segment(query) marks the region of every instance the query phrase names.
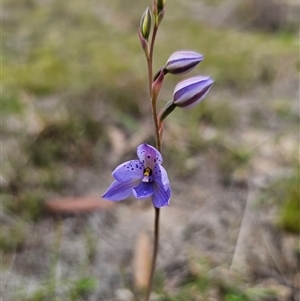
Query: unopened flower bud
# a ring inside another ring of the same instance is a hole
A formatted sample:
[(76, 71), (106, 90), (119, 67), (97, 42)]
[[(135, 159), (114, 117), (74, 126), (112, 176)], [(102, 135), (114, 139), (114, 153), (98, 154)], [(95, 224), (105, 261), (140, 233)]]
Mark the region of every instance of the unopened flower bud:
[(183, 108), (192, 108), (201, 102), (205, 98), (214, 82), (210, 77), (206, 76), (198, 76), (196, 77), (190, 78), (181, 82), (177, 84), (174, 90), (173, 97), (173, 103), (177, 106)]
[(143, 37), (143, 38), (147, 40), (150, 34), (151, 30), (151, 13), (149, 8), (147, 8), (142, 17), (140, 23), (140, 30)]
[(165, 73), (176, 74), (182, 74), (186, 73), (190, 71), (199, 63), (204, 60), (203, 55), (192, 51), (177, 51), (172, 54), (167, 61), (165, 68)]
[(153, 0), (153, 12), (155, 19), (155, 23), (157, 27), (158, 27), (162, 20), (164, 16), (165, 7), (166, 3), (166, 0)]
[(162, 12), (166, 4), (166, 0), (156, 0), (157, 11), (159, 15), (161, 12)]

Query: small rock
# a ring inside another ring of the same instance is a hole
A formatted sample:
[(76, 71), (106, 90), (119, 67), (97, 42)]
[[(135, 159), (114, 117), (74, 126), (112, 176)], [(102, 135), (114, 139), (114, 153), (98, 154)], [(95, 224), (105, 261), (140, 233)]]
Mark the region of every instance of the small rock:
[(291, 299), (290, 298), (293, 294), (293, 290), (290, 288), (286, 286), (282, 285), (277, 285), (276, 288), (276, 294), (279, 300), (279, 301), (283, 301)]
[(298, 290), (300, 291), (300, 272), (299, 272), (295, 274), (294, 279), (294, 287)]
[(134, 300), (134, 296), (132, 292), (130, 290), (124, 289), (117, 289), (115, 293), (116, 301), (132, 301)]
[(157, 301), (161, 300), (160, 296), (157, 294), (153, 292), (152, 292), (150, 296), (150, 301)]
[(234, 184), (241, 187), (247, 187), (248, 177), (248, 172), (247, 168), (243, 167), (240, 167), (235, 170), (232, 176), (233, 180)]
[(265, 281), (264, 282), (264, 287), (266, 287), (275, 293), (277, 298), (278, 298), (278, 301), (282, 301), (289, 300), (290, 298), (293, 294), (293, 290), (289, 287), (281, 284), (276, 280), (274, 278), (270, 278)]
[(4, 176), (0, 175), (0, 186), (1, 188), (5, 188), (8, 187), (9, 183), (9, 182)]
[(220, 295), (218, 289), (214, 288), (215, 289), (210, 290), (208, 295), (208, 299), (206, 300), (211, 301), (216, 301), (220, 300)]

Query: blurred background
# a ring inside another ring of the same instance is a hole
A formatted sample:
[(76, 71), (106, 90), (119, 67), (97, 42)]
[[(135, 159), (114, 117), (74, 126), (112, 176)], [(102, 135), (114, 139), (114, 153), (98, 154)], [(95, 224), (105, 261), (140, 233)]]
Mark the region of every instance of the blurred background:
[[(1, 200), (1, 296), (3, 301), (86, 300), (137, 300), (147, 273), (153, 223), (153, 209), (150, 201), (130, 199), (117, 204), (104, 201), (100, 197), (112, 181), (111, 172), (121, 162), (135, 158), (136, 145), (146, 142), (154, 145), (153, 128), (148, 98), (146, 62), (137, 37), (137, 27), (147, 6), (151, 6), (151, 0), (130, 1), (126, 0), (103, 1), (89, 0), (64, 1), (48, 0), (2, 0), (2, 45)], [(205, 101), (192, 110), (175, 110), (165, 124), (163, 147), (164, 165), (168, 171), (173, 193), (170, 208), (162, 208), (160, 248), (156, 273), (153, 300), (165, 301), (204, 300), (246, 301), (263, 300), (278, 301), (299, 300), (300, 216), (299, 189), (299, 2), (295, 0), (196, 0), (167, 0), (166, 14), (157, 37), (154, 70), (163, 66), (172, 52), (183, 49), (194, 50), (203, 54), (205, 59), (189, 76), (209, 75), (216, 81)], [(159, 108), (171, 99), (174, 86), (187, 76), (168, 76), (159, 99)]]

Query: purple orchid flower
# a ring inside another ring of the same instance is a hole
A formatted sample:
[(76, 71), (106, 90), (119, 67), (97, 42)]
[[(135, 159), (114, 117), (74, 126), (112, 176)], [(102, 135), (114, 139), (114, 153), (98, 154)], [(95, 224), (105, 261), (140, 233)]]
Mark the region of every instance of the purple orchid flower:
[(133, 160), (122, 163), (113, 171), (112, 175), (115, 179), (102, 197), (108, 200), (115, 201), (120, 201), (125, 199), (133, 193), (136, 198), (141, 199), (147, 198), (151, 196), (153, 204), (156, 208), (158, 208), (169, 205), (171, 194), (171, 190), (169, 181), (166, 170), (161, 165), (163, 161), (162, 156), (158, 150), (147, 144), (142, 144), (137, 147), (137, 155), (139, 160)]

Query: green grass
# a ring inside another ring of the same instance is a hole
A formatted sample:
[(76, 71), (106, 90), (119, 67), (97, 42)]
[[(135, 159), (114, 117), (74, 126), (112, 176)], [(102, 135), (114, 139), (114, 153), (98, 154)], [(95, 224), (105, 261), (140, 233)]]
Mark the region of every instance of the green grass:
[[(58, 166), (63, 162), (74, 164), (93, 164), (93, 149), (97, 141), (101, 141), (103, 155), (110, 145), (106, 134), (106, 123), (113, 122), (121, 126), (130, 134), (135, 132), (141, 120), (145, 117), (144, 102), (148, 101), (146, 79), (146, 64), (136, 33), (136, 29), (144, 4), (138, 2), (135, 7), (130, 7), (120, 0), (110, 3), (104, 8), (95, 3), (79, 0), (71, 5), (67, 2), (55, 1), (47, 2), (42, 5), (35, 1), (27, 0), (21, 4), (16, 0), (5, 0), (3, 4), (6, 11), (12, 13), (3, 22), (3, 63), (2, 78), (4, 91), (2, 101), (4, 118), (10, 114), (21, 115), (28, 110), (27, 103), (36, 104), (46, 95), (54, 95), (64, 104), (68, 112), (62, 122), (47, 122), (37, 137), (28, 139), (26, 149), (32, 163), (40, 169), (42, 185), (47, 189), (60, 189), (63, 184), (61, 177), (57, 176)], [(290, 34), (270, 34), (254, 32), (243, 32), (228, 28), (212, 28), (192, 18), (187, 18), (186, 6), (179, 1), (175, 1), (173, 5), (168, 5), (168, 11), (157, 38), (155, 65), (157, 69), (164, 64), (171, 53), (179, 49), (187, 48), (196, 50), (204, 54), (205, 59), (192, 74), (209, 74), (216, 80), (212, 92), (225, 88), (238, 93), (250, 91), (261, 85), (269, 85), (282, 70), (296, 71), (299, 66), (297, 37)], [(224, 129), (230, 130), (240, 121), (229, 99), (222, 99), (215, 102), (205, 101), (194, 110), (174, 113), (175, 118), (170, 120), (189, 129), (189, 137), (183, 133), (182, 144), (178, 143), (179, 139), (167, 146), (169, 157), (166, 163), (176, 160), (179, 166), (179, 176), (191, 176), (194, 171), (192, 164), (187, 164), (186, 159), (213, 148), (220, 152), (219, 167), (225, 178), (229, 177), (236, 168), (247, 163), (250, 158), (248, 153), (242, 147), (230, 150), (222, 148), (221, 136)], [(173, 87), (183, 77), (167, 76), (160, 105), (171, 98)], [(93, 102), (99, 102), (108, 119), (102, 122), (94, 121), (87, 116), (93, 111)], [(198, 132), (203, 124), (217, 128), (218, 136), (211, 141), (205, 141)], [(284, 102), (273, 106), (278, 117), (288, 119), (292, 111)], [(21, 192), (28, 184), (27, 175), (26, 174), (11, 180)], [(103, 18), (110, 13), (112, 18)]]
[(192, 126), (201, 123), (208, 125), (214, 126), (219, 129), (224, 129), (229, 128), (235, 125), (238, 121), (238, 117), (236, 113), (231, 104), (230, 100), (221, 100), (217, 102), (206, 101), (204, 100), (200, 105), (196, 107), (192, 110), (186, 111), (184, 112), (185, 122)]
[[(4, 44), (3, 85), (9, 96), (5, 97), (15, 101), (5, 100), (5, 109), (12, 112), (19, 112), (20, 93), (24, 92), (38, 96), (56, 93), (67, 92), (70, 97), (93, 90), (106, 91), (109, 98), (115, 99), (112, 103), (121, 109), (127, 108), (127, 114), (136, 106), (130, 106), (131, 99), (141, 99), (144, 92), (146, 93), (146, 83), (145, 61), (135, 31), (139, 15), (125, 13), (127, 9), (119, 4), (120, 13), (129, 26), (128, 30), (120, 30), (120, 20), (116, 19), (114, 23), (106, 23), (94, 13), (91, 5), (87, 5), (82, 1), (78, 1), (73, 6), (57, 1), (41, 5), (29, 1), (21, 7), (14, 1), (3, 3), (7, 8), (15, 11), (17, 18), (4, 22)], [(283, 68), (296, 69), (297, 48), (296, 37), (288, 39), (284, 36), (242, 32), (226, 29), (207, 28), (192, 18), (187, 19), (179, 14), (177, 18), (170, 18), (174, 8), (171, 4), (169, 15), (164, 22), (158, 37), (156, 63), (156, 68), (162, 65), (173, 51), (184, 48), (194, 49), (204, 54), (205, 60), (194, 73), (210, 74), (216, 81), (215, 88), (229, 86), (240, 91), (251, 89), (257, 85), (271, 82), (277, 72)], [(166, 80), (170, 89), (178, 80), (178, 76)], [(107, 10), (113, 9), (114, 4), (108, 4)], [(142, 93), (138, 92), (144, 86)]]
[(293, 172), (290, 176), (282, 178), (270, 184), (266, 190), (261, 197), (261, 206), (273, 206), (275, 205), (278, 209), (278, 214), (276, 222), (277, 223), (277, 227), (285, 231), (293, 233), (298, 234), (300, 233), (300, 206), (299, 165), (295, 162), (295, 168)]
[(37, 221), (40, 217), (42, 213), (44, 201), (44, 191), (36, 189), (30, 190), (31, 189), (25, 190), (25, 189), (14, 195), (13, 199), (8, 200), (3, 203), (5, 210), (9, 213), (13, 213), (20, 217), (24, 222), (29, 221)]
[(91, 164), (93, 161), (93, 147), (98, 140), (101, 139), (104, 149), (108, 142), (102, 123), (86, 118), (75, 120), (71, 119), (67, 122), (59, 124), (54, 124), (48, 125), (30, 145), (28, 145), (28, 152), (33, 162), (36, 166), (47, 167), (51, 167), (52, 165), (63, 161), (75, 164)]
[[(56, 281), (52, 282), (51, 281), (41, 286), (33, 292), (24, 296), (22, 289), (19, 294), (23, 296), (18, 300), (33, 301), (45, 301), (49, 300), (66, 301), (76, 301), (81, 300), (87, 296), (92, 291), (97, 287), (97, 282), (95, 278), (91, 277), (82, 277), (75, 280), (68, 280), (62, 281), (57, 284)], [(55, 289), (58, 286), (60, 293), (58, 294), (55, 293)]]
[(72, 282), (72, 286), (70, 292), (70, 300), (72, 301), (76, 301), (83, 297), (92, 291), (97, 287), (97, 281), (95, 278), (89, 277), (85, 277), (81, 278)]
[(204, 277), (197, 277), (195, 278), (193, 277), (189, 279), (186, 279), (187, 283), (183, 284), (179, 289), (177, 293), (172, 295), (166, 295), (161, 298), (160, 301), (186, 301), (197, 300), (196, 298), (200, 296), (204, 297), (206, 294), (210, 286), (210, 281), (208, 278)]
[(247, 149), (243, 147), (232, 147), (228, 148), (228, 146), (226, 149), (225, 147), (221, 153), (219, 164), (220, 171), (223, 173), (228, 174), (235, 170), (236, 168), (246, 164), (248, 163), (251, 157), (251, 154), (248, 149)]
[(296, 124), (298, 124), (300, 120), (300, 119), (299, 115), (297, 111), (293, 109), (289, 100), (287, 99), (283, 99), (279, 100), (275, 100), (272, 106), (272, 108), (275, 113), (277, 117), (285, 121), (286, 122), (293, 122)]
[(19, 251), (24, 247), (26, 240), (27, 236), (26, 235), (26, 228), (23, 221), (18, 221), (20, 222), (16, 222), (8, 227), (6, 226), (2, 226), (0, 240), (0, 250), (4, 253), (8, 253), (12, 252)]
[[(221, 86), (229, 86), (235, 89), (241, 90), (253, 88), (254, 86), (264, 84), (269, 84), (273, 79), (278, 70), (283, 67), (284, 59), (289, 64), (291, 69), (296, 70), (296, 50), (297, 46), (294, 39), (288, 40), (280, 36), (255, 33), (246, 33), (232, 30), (207, 28), (196, 22), (191, 19), (176, 20), (176, 24), (170, 23), (166, 24), (167, 30), (173, 31), (167, 36), (175, 39), (175, 35), (181, 37), (179, 46), (172, 42), (173, 49), (182, 48), (182, 45), (192, 45), (188, 47), (199, 50), (206, 58), (199, 68), (200, 72), (210, 74), (216, 79), (216, 85)], [(180, 25), (185, 23), (185, 27)]]
[[(216, 273), (212, 273), (212, 270), (217, 268), (205, 257), (201, 257), (191, 264), (192, 269), (183, 277), (177, 287), (167, 292), (164, 289), (163, 285), (164, 281), (164, 277), (162, 274), (156, 275), (156, 281), (159, 281), (158, 285), (159, 289), (155, 291), (157, 292), (159, 301), (188, 301), (207, 300), (211, 298), (216, 298), (217, 300), (232, 301), (257, 301), (268, 300), (277, 296), (271, 289), (262, 287), (258, 288), (257, 287), (249, 288), (249, 280), (243, 279), (242, 274), (239, 278), (232, 276), (228, 272), (228, 277)], [(212, 291), (214, 297), (211, 296)]]
[(280, 199), (281, 204), (279, 222), (279, 226), (283, 229), (287, 231), (299, 234), (300, 232), (300, 188), (299, 169), (297, 174), (296, 174), (290, 178), (286, 179), (279, 183), (277, 183), (280, 192), (282, 196), (281, 201)]
[[(25, 148), (28, 159), (22, 166), (16, 165), (14, 174), (10, 179), (9, 184), (3, 191), (9, 195), (13, 196), (10, 200), (4, 203), (4, 208), (10, 213), (14, 213), (25, 221), (38, 221), (43, 214), (44, 202), (47, 198), (50, 190), (59, 193), (67, 185), (70, 178), (66, 175), (64, 167), (68, 163), (76, 166), (91, 165), (95, 162), (94, 148), (97, 143), (101, 143), (102, 150), (108, 147), (109, 143), (102, 123), (80, 115), (75, 121), (74, 117), (65, 122), (52, 123), (46, 126), (35, 139), (27, 139), (24, 143), (23, 147)], [(97, 159), (102, 158), (102, 154), (97, 155)]]

